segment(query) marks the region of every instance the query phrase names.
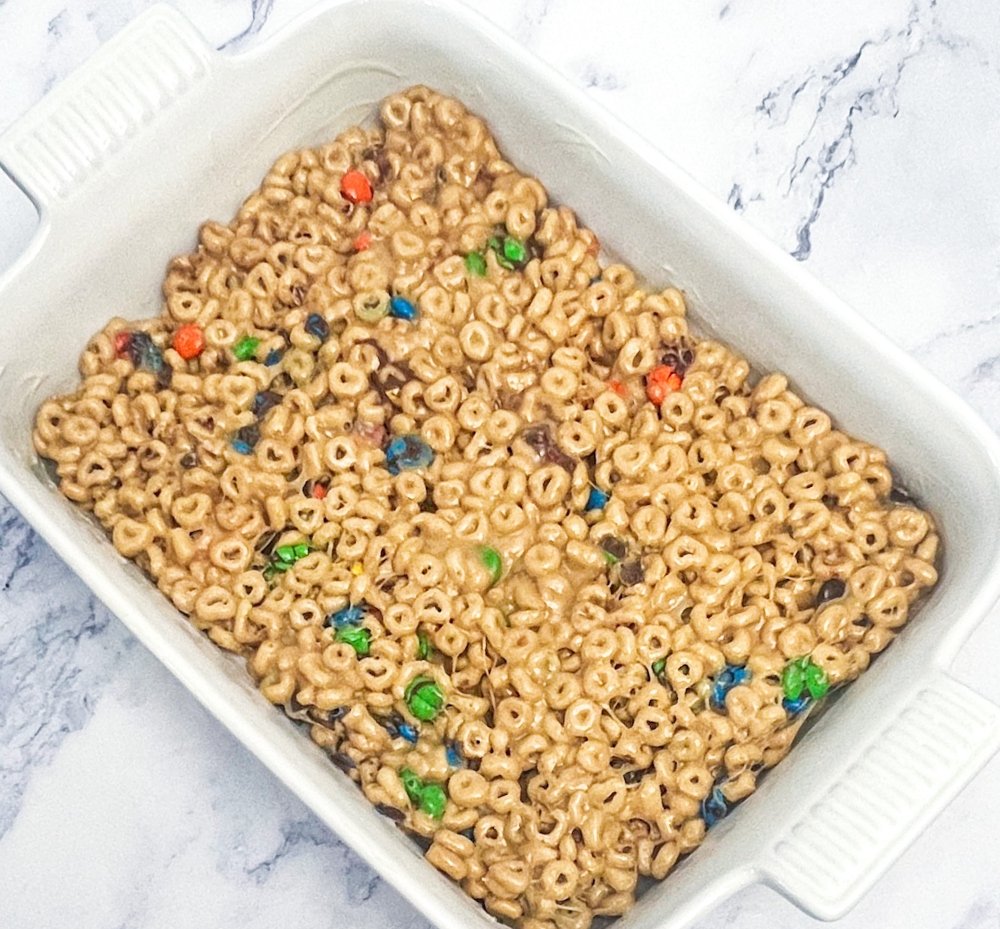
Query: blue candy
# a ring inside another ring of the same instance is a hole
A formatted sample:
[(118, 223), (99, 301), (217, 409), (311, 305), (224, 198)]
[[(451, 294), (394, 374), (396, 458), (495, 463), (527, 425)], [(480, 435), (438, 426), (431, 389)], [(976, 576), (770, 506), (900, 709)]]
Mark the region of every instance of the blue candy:
[(398, 296), (391, 298), (389, 309), (389, 315), (395, 318), (406, 320), (413, 320), (418, 316), (418, 312), (415, 306), (408, 299)]
[(712, 708), (720, 712), (725, 712), (725, 702), (728, 692), (736, 686), (749, 680), (751, 676), (750, 671), (744, 666), (727, 665), (717, 676), (712, 691), (710, 701)]
[(601, 510), (605, 507), (609, 499), (609, 494), (595, 487), (591, 487), (588, 499), (584, 509), (587, 511)]
[(365, 609), (363, 605), (358, 604), (356, 605), (349, 605), (341, 609), (330, 615), (327, 619), (327, 625), (339, 629), (360, 624), (364, 617)]
[(446, 745), (446, 758), (447, 764), (451, 767), (457, 768), (463, 766), (463, 759), (457, 744), (453, 741), (449, 741)]
[(701, 815), (707, 827), (712, 827), (728, 814), (728, 805), (724, 796), (719, 786), (715, 786), (708, 797), (703, 800), (701, 806)]
[(428, 467), (433, 462), (435, 455), (432, 449), (416, 434), (394, 437), (389, 443), (385, 451), (388, 471), (393, 475), (397, 475), (403, 470), (410, 470)]
[(141, 366), (146, 368), (154, 373), (158, 373), (163, 369), (165, 362), (161, 351), (148, 333), (141, 331), (132, 332), (128, 345), (128, 353), (133, 363), (137, 368)]
[(710, 701), (711, 708), (719, 712), (725, 712), (725, 700), (729, 689), (722, 682), (716, 682), (713, 687), (711, 694)]
[(415, 726), (405, 722), (402, 722), (397, 725), (397, 730), (399, 735), (412, 744), (414, 744), (418, 741), (419, 733)]
[(798, 714), (807, 707), (810, 702), (810, 697), (806, 691), (801, 696), (794, 700), (787, 698), (783, 698), (782, 705), (789, 714), (794, 716)]
[(271, 349), (267, 355), (264, 362), (265, 366), (275, 366), (280, 362), (283, 356), (283, 352), (278, 349)]
[(249, 443), (241, 439), (234, 439), (231, 443), (232, 448), (238, 453), (242, 455), (251, 455), (253, 450)]
[(324, 317), (319, 314), (314, 313), (309, 315), (304, 326), (306, 332), (322, 340), (328, 339), (330, 333), (329, 326)]

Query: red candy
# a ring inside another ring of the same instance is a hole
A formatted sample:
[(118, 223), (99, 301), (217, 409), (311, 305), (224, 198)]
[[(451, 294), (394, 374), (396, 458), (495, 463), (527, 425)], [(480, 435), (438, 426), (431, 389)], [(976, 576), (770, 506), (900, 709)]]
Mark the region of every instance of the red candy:
[(344, 174), (341, 181), (340, 190), (343, 197), (354, 204), (370, 202), (374, 196), (371, 184), (367, 177), (361, 172), (355, 169)]
[(114, 338), (115, 349), (117, 357), (125, 357), (129, 350), (132, 340), (132, 336), (130, 332), (126, 330), (117, 332)]
[(186, 360), (191, 360), (197, 357), (203, 352), (205, 345), (204, 335), (201, 327), (193, 323), (188, 323), (180, 327), (173, 335), (172, 346), (179, 355)]
[(315, 483), (312, 489), (312, 497), (318, 500), (323, 500), (327, 495), (327, 489), (323, 484)]
[(355, 252), (361, 252), (367, 250), (370, 246), (372, 242), (372, 234), (367, 230), (362, 230), (354, 240), (353, 245)]
[(658, 365), (647, 375), (646, 388), (647, 396), (650, 401), (658, 406), (662, 404), (670, 393), (680, 389), (682, 385), (682, 378), (669, 365)]

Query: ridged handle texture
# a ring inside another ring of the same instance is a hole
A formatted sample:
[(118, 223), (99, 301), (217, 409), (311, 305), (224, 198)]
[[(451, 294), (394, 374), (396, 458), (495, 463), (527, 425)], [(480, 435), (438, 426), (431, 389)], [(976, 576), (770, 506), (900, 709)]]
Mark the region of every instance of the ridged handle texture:
[(815, 804), (773, 845), (763, 865), (768, 880), (818, 918), (835, 919), (847, 911), (1000, 746), (1000, 708), (945, 675), (937, 674), (927, 685), (915, 692), (893, 719), (883, 726), (827, 794)]
[(155, 124), (157, 118), (209, 74), (211, 50), (195, 29), (170, 6), (155, 6), (121, 31), (65, 81), (57, 86), (0, 138), (0, 165), (43, 210), (71, 197), (133, 138)]

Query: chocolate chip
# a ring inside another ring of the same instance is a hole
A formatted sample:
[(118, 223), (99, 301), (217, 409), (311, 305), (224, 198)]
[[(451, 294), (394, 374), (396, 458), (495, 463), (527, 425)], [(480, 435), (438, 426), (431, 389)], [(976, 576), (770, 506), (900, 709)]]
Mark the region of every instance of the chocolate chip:
[(566, 453), (556, 445), (548, 425), (543, 423), (531, 426), (522, 431), (521, 438), (542, 458), (562, 467), (570, 473), (574, 471), (577, 463), (576, 459)]
[(546, 424), (537, 424), (529, 427), (523, 430), (521, 434), (522, 439), (541, 457), (545, 457), (553, 442), (549, 426)]
[(372, 161), (378, 169), (379, 180), (383, 181), (392, 174), (392, 166), (389, 162), (389, 154), (382, 145), (372, 145), (365, 149), (361, 154), (361, 161)]
[(626, 555), (627, 547), (623, 541), (613, 536), (607, 536), (601, 540), (600, 545), (603, 550), (618, 560), (622, 559)]
[(823, 583), (818, 593), (816, 602), (818, 606), (828, 602), (843, 597), (846, 591), (846, 584), (842, 579), (836, 578), (832, 578)]
[(375, 808), (377, 812), (395, 822), (400, 823), (405, 820), (406, 814), (396, 808), (383, 804), (377, 804)]
[(626, 586), (633, 586), (640, 583), (644, 580), (644, 570), (640, 561), (637, 559), (625, 562), (621, 565), (620, 574), (622, 583)]
[(337, 768), (345, 773), (348, 773), (357, 767), (356, 763), (351, 757), (344, 753), (338, 751), (330, 754), (330, 758), (332, 762)]
[(252, 403), (251, 411), (258, 417), (263, 417), (272, 409), (280, 405), (282, 401), (281, 395), (274, 391), (270, 390), (266, 390), (256, 394)]
[(561, 467), (572, 475), (574, 471), (578, 460), (566, 453), (556, 445), (552, 445), (546, 455), (547, 460)]
[(246, 443), (252, 448), (256, 446), (260, 439), (260, 430), (258, 424), (252, 424), (241, 428), (235, 434), (235, 439)]
[(694, 352), (687, 339), (681, 338), (665, 346), (663, 355), (661, 357), (661, 362), (671, 367), (682, 378), (694, 360)]
[(197, 455), (192, 451), (182, 456), (179, 462), (180, 468), (189, 469), (196, 467), (198, 463)]

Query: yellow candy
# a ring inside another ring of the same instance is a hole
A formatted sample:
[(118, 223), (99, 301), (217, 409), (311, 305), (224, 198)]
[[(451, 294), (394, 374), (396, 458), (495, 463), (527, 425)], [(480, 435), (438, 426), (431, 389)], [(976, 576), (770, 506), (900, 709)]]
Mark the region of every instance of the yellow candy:
[(351, 567), (351, 573), (356, 576), (362, 575), (364, 570), (363, 565), (359, 562), (355, 562)]

